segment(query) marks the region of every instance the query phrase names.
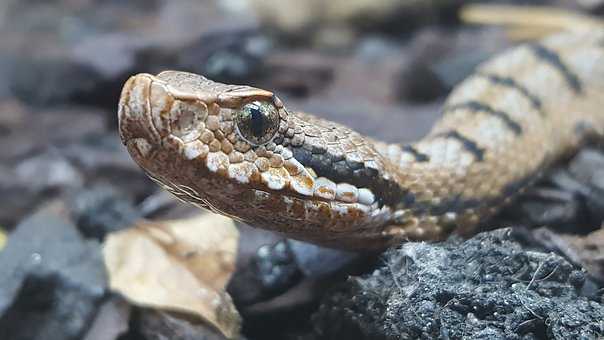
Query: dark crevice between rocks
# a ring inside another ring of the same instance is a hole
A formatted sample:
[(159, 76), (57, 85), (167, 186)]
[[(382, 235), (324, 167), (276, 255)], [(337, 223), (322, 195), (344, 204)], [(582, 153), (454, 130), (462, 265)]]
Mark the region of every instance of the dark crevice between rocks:
[(46, 277), (29, 276), (23, 283), (12, 305), (5, 311), (0, 319), (0, 338), (13, 340), (80, 339), (93, 319), (98, 308), (98, 297), (91, 296), (90, 292), (86, 291), (84, 287), (69, 284), (57, 274)]
[(502, 212), (490, 220), (486, 225), (506, 225), (525, 226), (531, 228), (546, 226), (558, 232), (585, 236), (599, 229), (604, 221), (604, 172), (604, 153), (600, 150), (604, 149), (593, 146), (584, 148), (566, 162), (561, 162), (554, 168), (546, 172), (542, 179), (520, 196), (509, 206), (504, 208)]

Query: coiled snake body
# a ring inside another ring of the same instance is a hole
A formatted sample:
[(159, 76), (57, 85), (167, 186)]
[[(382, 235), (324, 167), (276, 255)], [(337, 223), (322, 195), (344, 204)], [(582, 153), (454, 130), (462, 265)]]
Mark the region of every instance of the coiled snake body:
[(134, 159), (155, 181), (182, 200), (246, 222), (254, 226), (280, 232), (290, 237), (332, 247), (351, 249), (379, 249), (406, 240), (438, 240), (452, 233), (469, 234), (477, 230), (477, 226), (530, 184), (551, 163), (574, 150), (589, 137), (602, 136), (604, 128), (604, 31), (581, 34), (560, 34), (538, 43), (519, 46), (481, 65), (476, 72), (453, 90), (443, 109), (443, 115), (424, 139), (408, 145), (382, 143), (361, 135), (341, 125), (288, 109), (272, 92), (251, 87), (220, 84), (191, 73), (168, 71), (156, 75), (140, 74), (131, 77), (124, 86), (119, 105), (119, 134)]

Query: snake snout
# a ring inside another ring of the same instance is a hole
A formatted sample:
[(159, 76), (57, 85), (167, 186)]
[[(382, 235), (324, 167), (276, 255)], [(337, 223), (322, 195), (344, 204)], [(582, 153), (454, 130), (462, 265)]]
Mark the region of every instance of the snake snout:
[(122, 90), (118, 108), (118, 114), (119, 132), (123, 143), (126, 144), (129, 140), (142, 138), (152, 143), (159, 143), (160, 139), (160, 135), (155, 127), (151, 116), (149, 98), (152, 81), (152, 76), (147, 74), (139, 74), (130, 78), (125, 84)]

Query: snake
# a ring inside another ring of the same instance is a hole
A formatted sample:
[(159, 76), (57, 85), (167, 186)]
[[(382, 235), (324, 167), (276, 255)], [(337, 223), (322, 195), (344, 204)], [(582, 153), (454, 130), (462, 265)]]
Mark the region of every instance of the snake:
[(328, 247), (359, 251), (381, 250), (407, 241), (439, 241), (453, 234), (464, 236), (479, 232), (486, 221), (528, 188), (552, 165), (577, 151), (585, 142), (604, 136), (604, 30), (586, 32), (561, 33), (513, 47), (478, 65), (473, 73), (455, 87), (445, 100), (441, 116), (424, 137), (413, 143), (385, 143), (363, 135), (341, 124), (290, 108), (272, 91), (245, 85), (222, 84), (193, 73), (167, 70), (156, 75), (142, 73), (131, 76), (124, 84), (118, 106), (119, 134), (130, 155), (151, 179), (181, 200), (257, 227), (280, 233), (287, 237)]

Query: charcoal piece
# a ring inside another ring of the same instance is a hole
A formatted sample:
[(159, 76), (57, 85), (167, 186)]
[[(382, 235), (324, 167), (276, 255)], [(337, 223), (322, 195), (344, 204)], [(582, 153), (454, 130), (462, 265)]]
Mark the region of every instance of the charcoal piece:
[(371, 274), (361, 277), (352, 277), (338, 289), (328, 294), (313, 318), (316, 338), (327, 339), (336, 336), (349, 339), (431, 339), (435, 338), (526, 339), (554, 338), (558, 339), (595, 338), (604, 334), (604, 305), (580, 295), (581, 280), (575, 267), (558, 255), (524, 250), (515, 239), (510, 229), (501, 229), (482, 233), (464, 242), (455, 238), (439, 244), (407, 243), (384, 254), (384, 263)]
[(72, 199), (72, 211), (80, 230), (85, 236), (103, 240), (108, 233), (127, 228), (133, 225), (136, 220), (141, 217), (130, 200), (121, 193), (107, 186), (102, 186), (98, 185), (91, 188), (77, 192)]

